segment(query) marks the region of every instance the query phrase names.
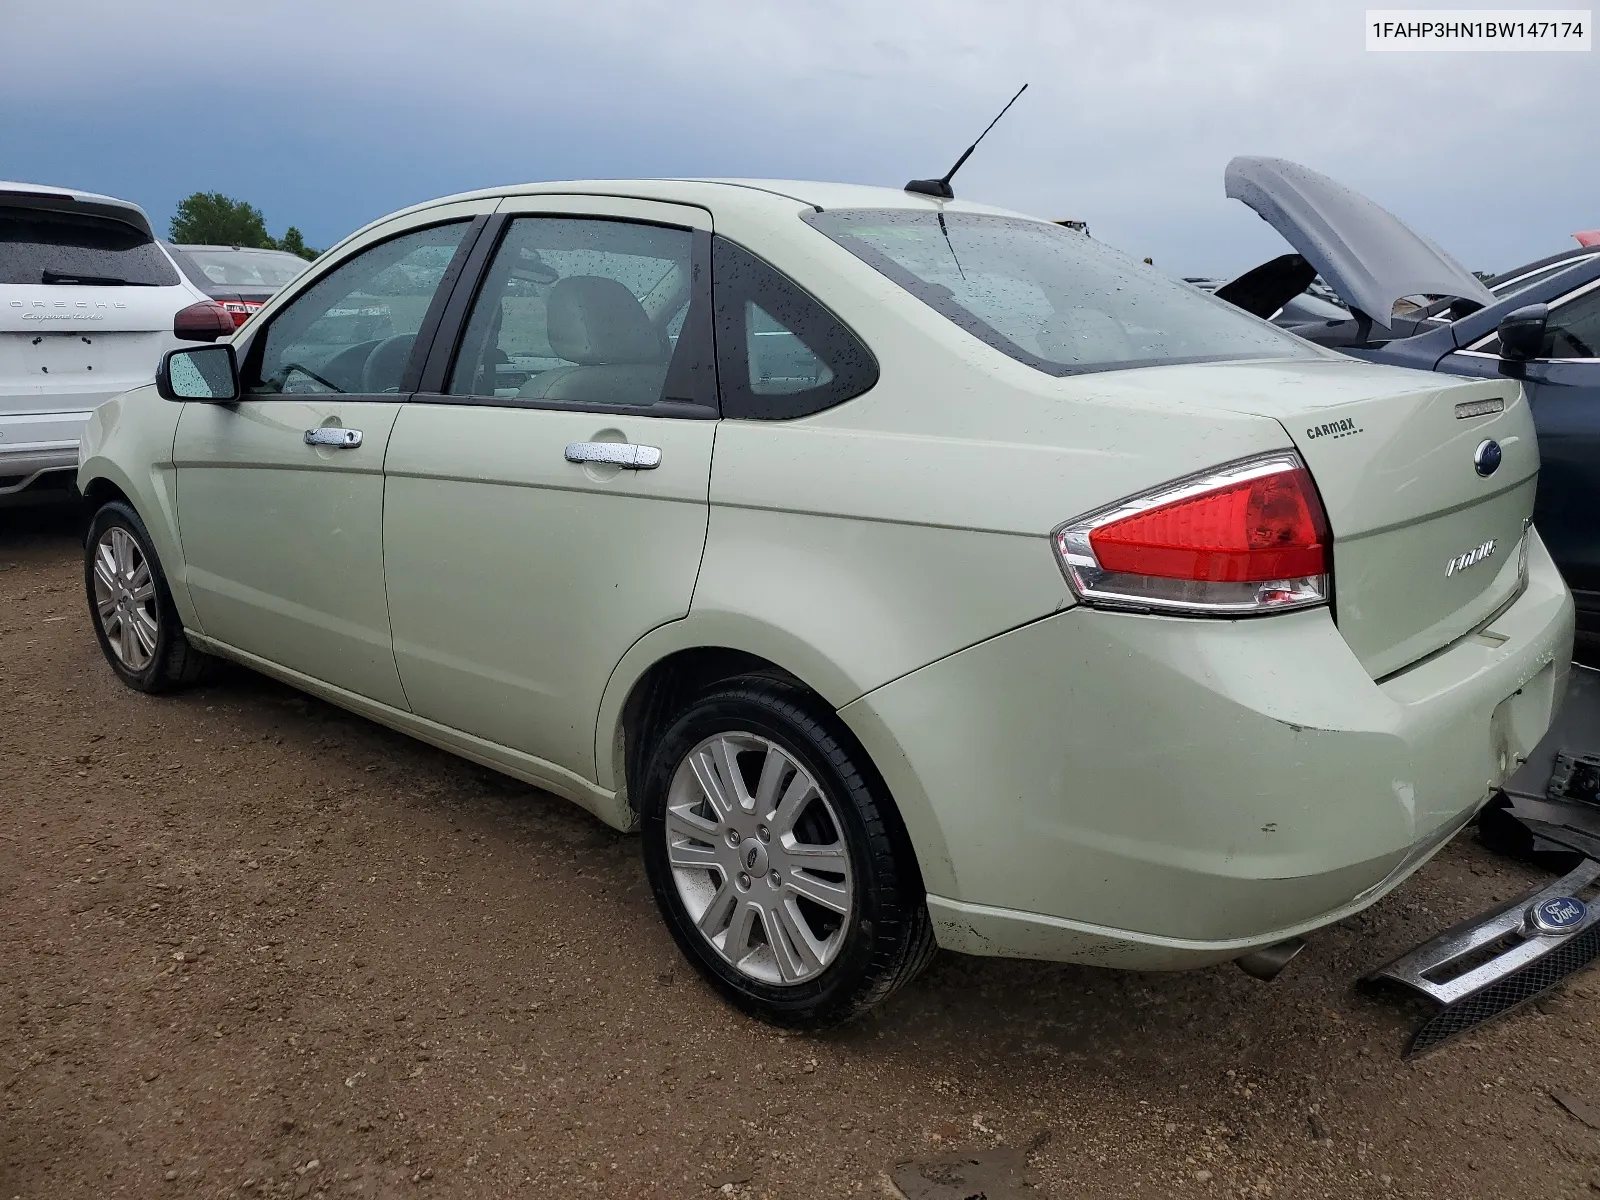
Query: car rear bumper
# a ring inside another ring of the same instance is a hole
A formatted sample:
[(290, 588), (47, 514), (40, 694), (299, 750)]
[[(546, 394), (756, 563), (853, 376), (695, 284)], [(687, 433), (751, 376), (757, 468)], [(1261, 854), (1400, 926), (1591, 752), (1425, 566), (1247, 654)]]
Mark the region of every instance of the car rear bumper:
[(91, 414), (87, 411), (75, 412), (8, 415), (0, 416), (0, 496), (16, 493), (29, 487), (44, 473), (77, 469), (79, 440)]
[(959, 951), (1162, 969), (1216, 962), (1324, 925), (1368, 905), (1405, 879), (1465, 824), (1542, 737), (1565, 686), (1573, 634), (1573, 603), (1552, 561), (1535, 536), (1526, 591), (1489, 625), (1401, 672), (1376, 682), (1363, 670), (1324, 609), (1242, 621), (1187, 620), (1072, 609), (991, 639), (889, 684), (841, 709), (895, 794), (919, 854), (940, 944)]

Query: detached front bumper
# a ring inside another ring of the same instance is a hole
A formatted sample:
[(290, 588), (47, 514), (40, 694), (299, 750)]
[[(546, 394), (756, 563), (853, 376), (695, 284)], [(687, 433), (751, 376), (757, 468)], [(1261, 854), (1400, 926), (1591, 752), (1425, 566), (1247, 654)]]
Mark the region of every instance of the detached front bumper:
[(885, 776), (918, 851), (940, 944), (957, 951), (1159, 969), (1204, 965), (1313, 930), (1369, 905), (1408, 876), (1465, 824), (1540, 740), (1566, 682), (1573, 631), (1572, 600), (1542, 544), (1534, 539), (1525, 593), (1486, 628), (1380, 683), (1365, 674), (1324, 609), (1227, 623), (1073, 609), (996, 637), (878, 689), (840, 710)]

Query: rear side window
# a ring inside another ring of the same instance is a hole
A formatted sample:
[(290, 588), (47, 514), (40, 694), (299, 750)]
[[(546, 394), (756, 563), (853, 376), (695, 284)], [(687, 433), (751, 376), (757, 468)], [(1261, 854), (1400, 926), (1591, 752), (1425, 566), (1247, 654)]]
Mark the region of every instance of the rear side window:
[(713, 266), (718, 373), (725, 417), (785, 419), (816, 413), (864, 393), (878, 381), (878, 364), (864, 343), (833, 314), (791, 280), (738, 245), (719, 237), (713, 239)]
[(1045, 222), (982, 214), (913, 210), (844, 210), (804, 214), (805, 220), (961, 328), (1014, 359), (1050, 375), (1167, 364), (1269, 358), (1317, 357), (1320, 353), (1279, 330), (1082, 234)]
[(0, 208), (0, 284), (130, 286), (172, 286), (179, 283), (179, 275), (150, 235), (120, 221), (93, 216), (10, 206)]

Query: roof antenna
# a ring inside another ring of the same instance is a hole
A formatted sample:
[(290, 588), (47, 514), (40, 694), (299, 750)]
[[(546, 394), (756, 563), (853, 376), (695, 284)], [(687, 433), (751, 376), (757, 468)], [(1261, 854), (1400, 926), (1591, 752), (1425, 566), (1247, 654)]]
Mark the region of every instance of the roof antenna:
[(960, 157), (943, 177), (936, 179), (912, 180), (905, 185), (904, 190), (913, 193), (927, 195), (943, 199), (954, 199), (954, 194), (950, 182), (954, 175), (964, 164), (987, 134), (992, 129), (1027, 88), (1029, 84), (1025, 83), (975, 141)]

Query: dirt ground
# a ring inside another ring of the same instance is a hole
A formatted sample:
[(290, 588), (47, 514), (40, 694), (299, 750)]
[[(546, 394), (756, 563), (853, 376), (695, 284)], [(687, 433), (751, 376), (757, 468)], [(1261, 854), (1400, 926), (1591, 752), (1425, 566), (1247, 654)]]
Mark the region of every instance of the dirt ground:
[(1413, 1064), (1399, 1058), (1417, 1012), (1352, 990), (1357, 975), (1442, 927), (1543, 877), (1461, 839), (1393, 897), (1322, 935), (1271, 985), (1228, 967), (1157, 977), (941, 954), (927, 973), (879, 1012), (827, 1037), (786, 1037), (730, 1011), (686, 968), (653, 911), (634, 840), (614, 834), (575, 808), (243, 671), (173, 699), (127, 691), (102, 663), (88, 623), (72, 516), (40, 510), (0, 515), (0, 988), (0, 1197), (322, 1196), (888, 1197), (894, 1163), (964, 1148), (1032, 1145), (1039, 1197), (1568, 1197), (1600, 1194), (1600, 1135), (1552, 1101), (1554, 1089), (1600, 1105), (1600, 971), (1580, 976), (1549, 998)]

